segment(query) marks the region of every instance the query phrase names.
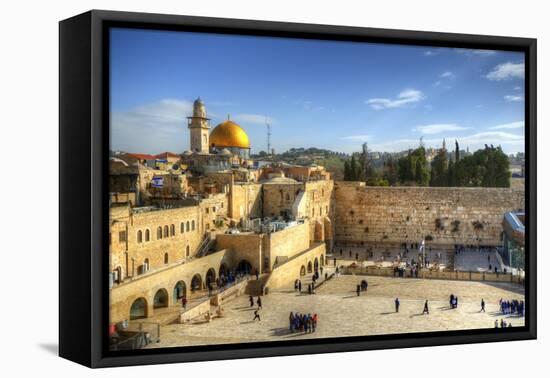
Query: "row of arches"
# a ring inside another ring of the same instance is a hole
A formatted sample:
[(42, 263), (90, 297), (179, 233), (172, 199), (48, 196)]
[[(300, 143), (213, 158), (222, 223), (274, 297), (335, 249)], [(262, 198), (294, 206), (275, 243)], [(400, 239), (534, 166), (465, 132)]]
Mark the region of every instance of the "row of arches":
[[(178, 280), (172, 287), (171, 304), (168, 289), (164, 287), (158, 289), (154, 294), (152, 301), (152, 307), (153, 311), (157, 309), (165, 308), (171, 306), (179, 306), (183, 298), (188, 298), (187, 283), (183, 280)], [(226, 264), (221, 263), (217, 273), (213, 267), (207, 270), (204, 276), (199, 273), (194, 274), (189, 282), (189, 290), (191, 298), (196, 293), (205, 289), (210, 285), (214, 285), (218, 277), (227, 276), (229, 270)], [(142, 296), (135, 299), (130, 306), (129, 315), (129, 320), (137, 320), (147, 318), (151, 316), (149, 312), (149, 303), (146, 297)], [(236, 268), (236, 273), (249, 274), (252, 272), (252, 265), (246, 260), (241, 260)]]
[[(169, 225), (161, 226), (157, 226), (156, 239), (160, 240), (164, 238), (173, 237), (176, 235), (176, 226), (173, 224)], [(136, 237), (138, 244), (151, 241), (151, 232), (148, 228), (144, 230), (138, 230)], [(180, 224), (180, 233), (182, 234), (186, 232), (195, 231), (196, 229), (196, 224), (195, 219), (191, 221), (182, 221)]]
[(316, 258), (312, 261), (308, 261), (306, 265), (302, 265), (300, 269), (300, 276), (303, 276), (309, 273), (317, 272), (321, 266), (325, 265), (325, 259), (323, 254), (319, 258), (315, 257)]

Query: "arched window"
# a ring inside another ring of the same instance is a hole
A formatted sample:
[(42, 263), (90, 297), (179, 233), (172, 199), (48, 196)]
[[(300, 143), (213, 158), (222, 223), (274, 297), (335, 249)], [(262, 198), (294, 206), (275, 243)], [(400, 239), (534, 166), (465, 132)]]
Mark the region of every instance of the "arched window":
[(175, 236), (175, 226), (173, 223), (170, 227), (170, 236)]
[(142, 273), (144, 273), (148, 272), (150, 267), (149, 266), (149, 260), (147, 257), (144, 261), (142, 271)]
[(186, 231), (189, 232), (190, 230), (190, 223), (188, 220), (186, 223)]
[(169, 262), (169, 257), (168, 253), (165, 253), (164, 256), (164, 264), (168, 264)]
[(149, 229), (146, 229), (145, 232), (145, 242), (149, 242), (150, 240), (150, 233)]
[(157, 229), (157, 238), (158, 240), (162, 239), (162, 227), (159, 226)]
[(142, 243), (143, 241), (143, 234), (142, 230), (138, 230), (137, 235), (137, 243)]
[(186, 257), (189, 257), (190, 253), (190, 247), (188, 246), (186, 246)]
[(184, 222), (181, 222), (180, 225), (180, 233), (184, 233), (185, 231), (185, 226)]
[(194, 232), (195, 228), (195, 220), (192, 220), (192, 229)]
[(169, 228), (166, 224), (166, 226), (164, 226), (164, 231), (163, 236), (165, 237), (169, 237)]

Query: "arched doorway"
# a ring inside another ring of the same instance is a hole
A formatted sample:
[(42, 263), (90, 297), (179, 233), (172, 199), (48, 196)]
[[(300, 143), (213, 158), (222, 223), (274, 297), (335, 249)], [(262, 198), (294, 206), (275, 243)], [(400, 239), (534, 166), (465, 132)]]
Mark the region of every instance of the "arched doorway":
[(302, 265), (300, 271), (300, 276), (304, 276), (306, 274), (306, 270), (305, 266)]
[(211, 268), (207, 271), (206, 276), (206, 284), (208, 285), (215, 282), (216, 278), (216, 273), (214, 269), (212, 268)]
[(223, 263), (220, 264), (219, 273), (219, 277), (226, 277), (228, 272), (227, 266)]
[(162, 288), (157, 291), (154, 297), (153, 306), (154, 309), (158, 308), (167, 307), (168, 307), (168, 293), (166, 289)]
[(309, 263), (308, 261), (307, 267), (307, 271), (308, 273), (312, 273), (312, 265), (311, 260)]
[(317, 272), (319, 269), (319, 261), (317, 257), (314, 260), (314, 272)]
[(136, 299), (132, 304), (130, 311), (130, 320), (135, 320), (140, 319), (147, 318), (147, 303), (145, 299), (141, 297), (141, 298)]
[(251, 274), (252, 272), (252, 265), (246, 260), (241, 260), (238, 265), (237, 268), (237, 272), (243, 274)]
[(199, 274), (195, 274), (192, 278), (191, 283), (191, 291), (194, 292), (202, 289), (202, 279), (200, 275)]
[(184, 281), (178, 281), (174, 287), (173, 292), (173, 303), (176, 304), (182, 298), (187, 296), (186, 289), (186, 285)]

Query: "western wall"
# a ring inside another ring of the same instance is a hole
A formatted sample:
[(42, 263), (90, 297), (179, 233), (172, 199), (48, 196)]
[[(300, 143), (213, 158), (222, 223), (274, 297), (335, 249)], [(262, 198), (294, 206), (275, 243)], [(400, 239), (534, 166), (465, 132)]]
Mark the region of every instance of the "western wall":
[(424, 187), (371, 187), (358, 182), (336, 182), (334, 187), (335, 215), (335, 241), (337, 245), (361, 246), (366, 244), (409, 243), (419, 243), (426, 239), (426, 245), (450, 246), (454, 244), (492, 246), (501, 244), (502, 222), (505, 211), (524, 209), (525, 198), (523, 190), (504, 188), (446, 188)]

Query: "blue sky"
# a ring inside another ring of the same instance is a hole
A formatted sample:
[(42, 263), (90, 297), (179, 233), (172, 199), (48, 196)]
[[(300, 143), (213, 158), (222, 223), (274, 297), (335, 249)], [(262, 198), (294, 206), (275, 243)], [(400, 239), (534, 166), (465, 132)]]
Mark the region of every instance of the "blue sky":
[(155, 153), (165, 151), (182, 152), (190, 147), (186, 116), (191, 115), (193, 100), (200, 96), (204, 101), (213, 127), (229, 117), (242, 126), (249, 135), (253, 153), (266, 149), (266, 119), (272, 126), (272, 145), (278, 153), (294, 147), (319, 147), (341, 152), (359, 151), (364, 141), (374, 151), (400, 151), (417, 146), (421, 136), (427, 146), (440, 147), (443, 137), (451, 144), (457, 138), (462, 148), (479, 149), (484, 143), (499, 145), (508, 153), (524, 151), (524, 57), (522, 53), (307, 40), (122, 29), (113, 29), (111, 36), (111, 148), (134, 152)]

